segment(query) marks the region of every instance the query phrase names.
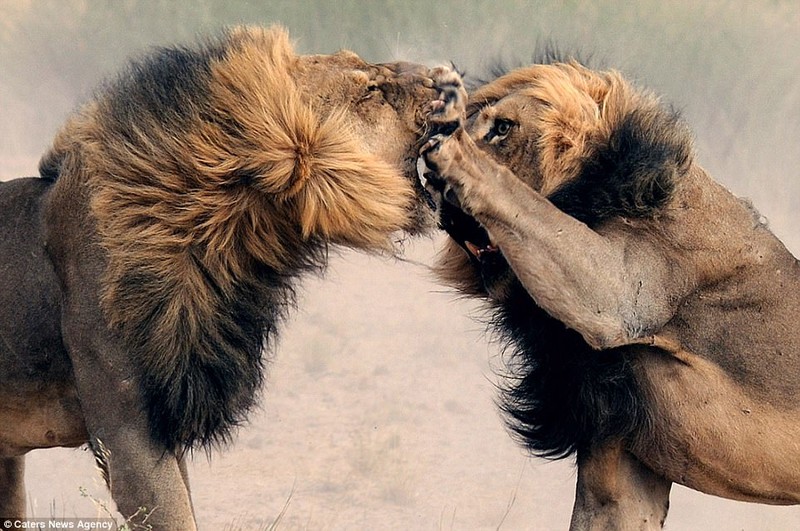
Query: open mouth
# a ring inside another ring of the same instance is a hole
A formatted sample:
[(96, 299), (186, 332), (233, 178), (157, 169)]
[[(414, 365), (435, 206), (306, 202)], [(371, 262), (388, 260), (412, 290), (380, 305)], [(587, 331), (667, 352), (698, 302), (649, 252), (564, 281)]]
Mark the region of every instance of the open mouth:
[(471, 217), (457, 206), (444, 199), (441, 204), (441, 209), (439, 222), (442, 229), (469, 254), (471, 258), (482, 264), (486, 261), (495, 260), (500, 254), (499, 248), (493, 244), (488, 233), (475, 218)]

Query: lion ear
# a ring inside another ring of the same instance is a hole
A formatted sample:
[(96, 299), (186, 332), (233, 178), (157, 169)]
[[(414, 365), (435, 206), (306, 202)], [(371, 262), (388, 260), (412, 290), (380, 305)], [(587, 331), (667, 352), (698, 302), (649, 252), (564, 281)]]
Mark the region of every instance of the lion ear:
[(691, 166), (693, 153), (691, 133), (676, 111), (661, 106), (656, 98), (650, 94), (634, 90), (616, 74), (610, 74), (611, 86), (599, 106), (599, 121), (590, 133), (580, 155), (580, 167), (574, 178), (562, 184), (549, 196), (552, 202), (571, 215), (591, 225), (595, 225), (614, 216), (645, 217), (652, 216), (668, 202), (680, 177), (686, 174)]
[(599, 107), (594, 98), (583, 85), (579, 70), (570, 65), (540, 69), (536, 74), (537, 82), (530, 93), (532, 97), (544, 103), (537, 119), (537, 125), (540, 133), (537, 142), (537, 151), (539, 155), (541, 172), (540, 193), (548, 195), (574, 177), (579, 171), (583, 160), (589, 148), (590, 140), (601, 126)]
[(551, 101), (541, 113), (539, 119), (540, 134), (537, 143), (542, 175), (541, 174), (540, 193), (548, 195), (578, 174), (589, 147), (590, 139), (599, 126), (597, 106), (592, 99), (583, 94), (578, 97), (572, 96)]

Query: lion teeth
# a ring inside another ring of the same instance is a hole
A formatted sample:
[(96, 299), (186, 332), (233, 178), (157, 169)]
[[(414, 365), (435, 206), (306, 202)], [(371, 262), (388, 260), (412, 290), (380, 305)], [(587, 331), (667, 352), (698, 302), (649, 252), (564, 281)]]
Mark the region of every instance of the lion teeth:
[(428, 170), (427, 166), (424, 161), (423, 157), (418, 157), (416, 166), (418, 178), (423, 187), (426, 187), (428, 179), (425, 176), (425, 174)]
[(486, 253), (494, 253), (499, 251), (498, 247), (491, 243), (484, 247), (480, 247), (469, 241), (465, 241), (464, 245), (470, 254), (479, 259)]
[(487, 237), (489, 241), (488, 249), (495, 251), (499, 249), (498, 248), (492, 235), (485, 227), (483, 227), (486, 232)]
[(464, 241), (465, 245), (467, 249), (470, 253), (471, 254), (477, 258), (479, 258), (482, 252), (482, 250), (477, 246), (471, 242), (469, 241)]

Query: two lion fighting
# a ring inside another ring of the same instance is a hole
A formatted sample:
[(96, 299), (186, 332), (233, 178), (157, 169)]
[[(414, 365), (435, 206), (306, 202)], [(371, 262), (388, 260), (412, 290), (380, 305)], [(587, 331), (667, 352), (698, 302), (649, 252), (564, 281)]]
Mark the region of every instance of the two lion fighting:
[[(438, 221), (451, 237), (436, 268), (442, 279), (467, 295), (484, 298), (495, 314), (494, 324), (516, 352), (515, 375), (502, 403), (512, 429), (532, 452), (550, 457), (578, 456), (578, 484), (572, 528), (661, 528), (672, 481), (729, 498), (770, 503), (800, 502), (800, 423), (793, 419), (800, 371), (800, 338), (793, 326), (800, 302), (789, 296), (800, 282), (797, 262), (748, 206), (710, 179), (694, 160), (690, 134), (677, 115), (615, 73), (591, 71), (573, 62), (534, 66), (510, 72), (467, 95), (456, 72), (406, 63), (369, 65), (348, 51), (328, 56), (295, 56), (284, 31), (242, 28), (193, 48), (169, 48), (134, 64), (69, 121), (41, 162), (39, 178), (17, 180), (0, 186), (0, 250), (5, 270), (0, 313), (0, 517), (24, 516), (23, 455), (34, 448), (91, 444), (122, 515), (135, 514), (140, 506), (156, 508), (146, 521), (156, 529), (195, 529), (184, 456), (188, 450), (227, 441), (256, 400), (263, 373), (262, 349), (293, 302), (293, 284), (302, 273), (322, 269), (331, 244), (371, 251), (391, 250), (394, 233), (422, 233)], [(415, 174), (419, 150), (429, 168), (425, 191)]]

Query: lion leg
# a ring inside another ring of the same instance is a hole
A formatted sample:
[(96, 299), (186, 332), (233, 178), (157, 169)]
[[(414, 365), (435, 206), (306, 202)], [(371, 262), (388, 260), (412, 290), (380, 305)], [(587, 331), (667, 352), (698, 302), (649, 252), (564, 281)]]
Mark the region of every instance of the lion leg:
[[(103, 341), (102, 333), (92, 334), (85, 330), (77, 334), (67, 326), (65, 336), (73, 362), (77, 386), (93, 448), (119, 512), (134, 525), (149, 525), (155, 530), (195, 530), (196, 526), (188, 492), (178, 459), (151, 437), (147, 418), (141, 407), (137, 384), (129, 375), (133, 374), (130, 361), (113, 342)], [(98, 382), (103, 382), (104, 387), (98, 390)]]
[[(121, 515), (130, 521), (132, 529), (146, 528), (160, 531), (197, 530), (188, 494), (176, 455), (151, 436), (150, 424), (142, 403), (139, 376), (140, 371), (135, 357), (124, 345), (117, 332), (109, 326), (100, 304), (104, 274), (107, 266), (105, 254), (95, 243), (96, 237), (90, 219), (82, 190), (71, 196), (69, 184), (62, 184), (66, 189), (52, 191), (46, 215), (46, 234), (47, 250), (61, 281), (63, 293), (61, 323), (63, 341), (70, 358), (79, 401), (92, 449), (105, 476), (113, 499)], [(62, 174), (60, 183), (70, 182)]]
[(561, 211), (543, 196), (514, 175), (510, 170), (481, 151), (462, 128), (449, 136), (436, 135), (423, 148), (422, 154), (426, 162), (448, 185), (443, 195), (478, 220), (489, 234), (493, 244), (499, 248), (519, 280), (539, 306), (564, 324), (580, 333), (586, 342), (596, 349), (606, 349), (635, 343), (652, 342), (651, 336), (673, 316), (672, 301), (680, 299), (674, 292), (686, 283), (673, 282), (669, 261), (642, 237), (633, 246), (624, 234), (601, 234)]
[(15, 457), (10, 457), (0, 458), (0, 518), (21, 519), (25, 517), (24, 463), (25, 456), (19, 456)]
[(135, 363), (110, 329), (102, 325), (104, 321), (97, 298), (100, 289), (92, 289), (95, 280), (83, 278), (82, 282), (87, 289), (73, 290), (64, 307), (63, 337), (72, 362), (76, 385), (92, 447), (98, 464), (105, 477), (118, 511), (133, 525), (146, 525), (155, 530), (196, 530), (190, 499), (177, 457), (151, 436), (148, 418), (142, 407)]
[(620, 531), (651, 530), (662, 529), (668, 511), (671, 482), (649, 469), (618, 444), (597, 448), (578, 456), (578, 475), (575, 501), (570, 528), (574, 531), (615, 529)]

